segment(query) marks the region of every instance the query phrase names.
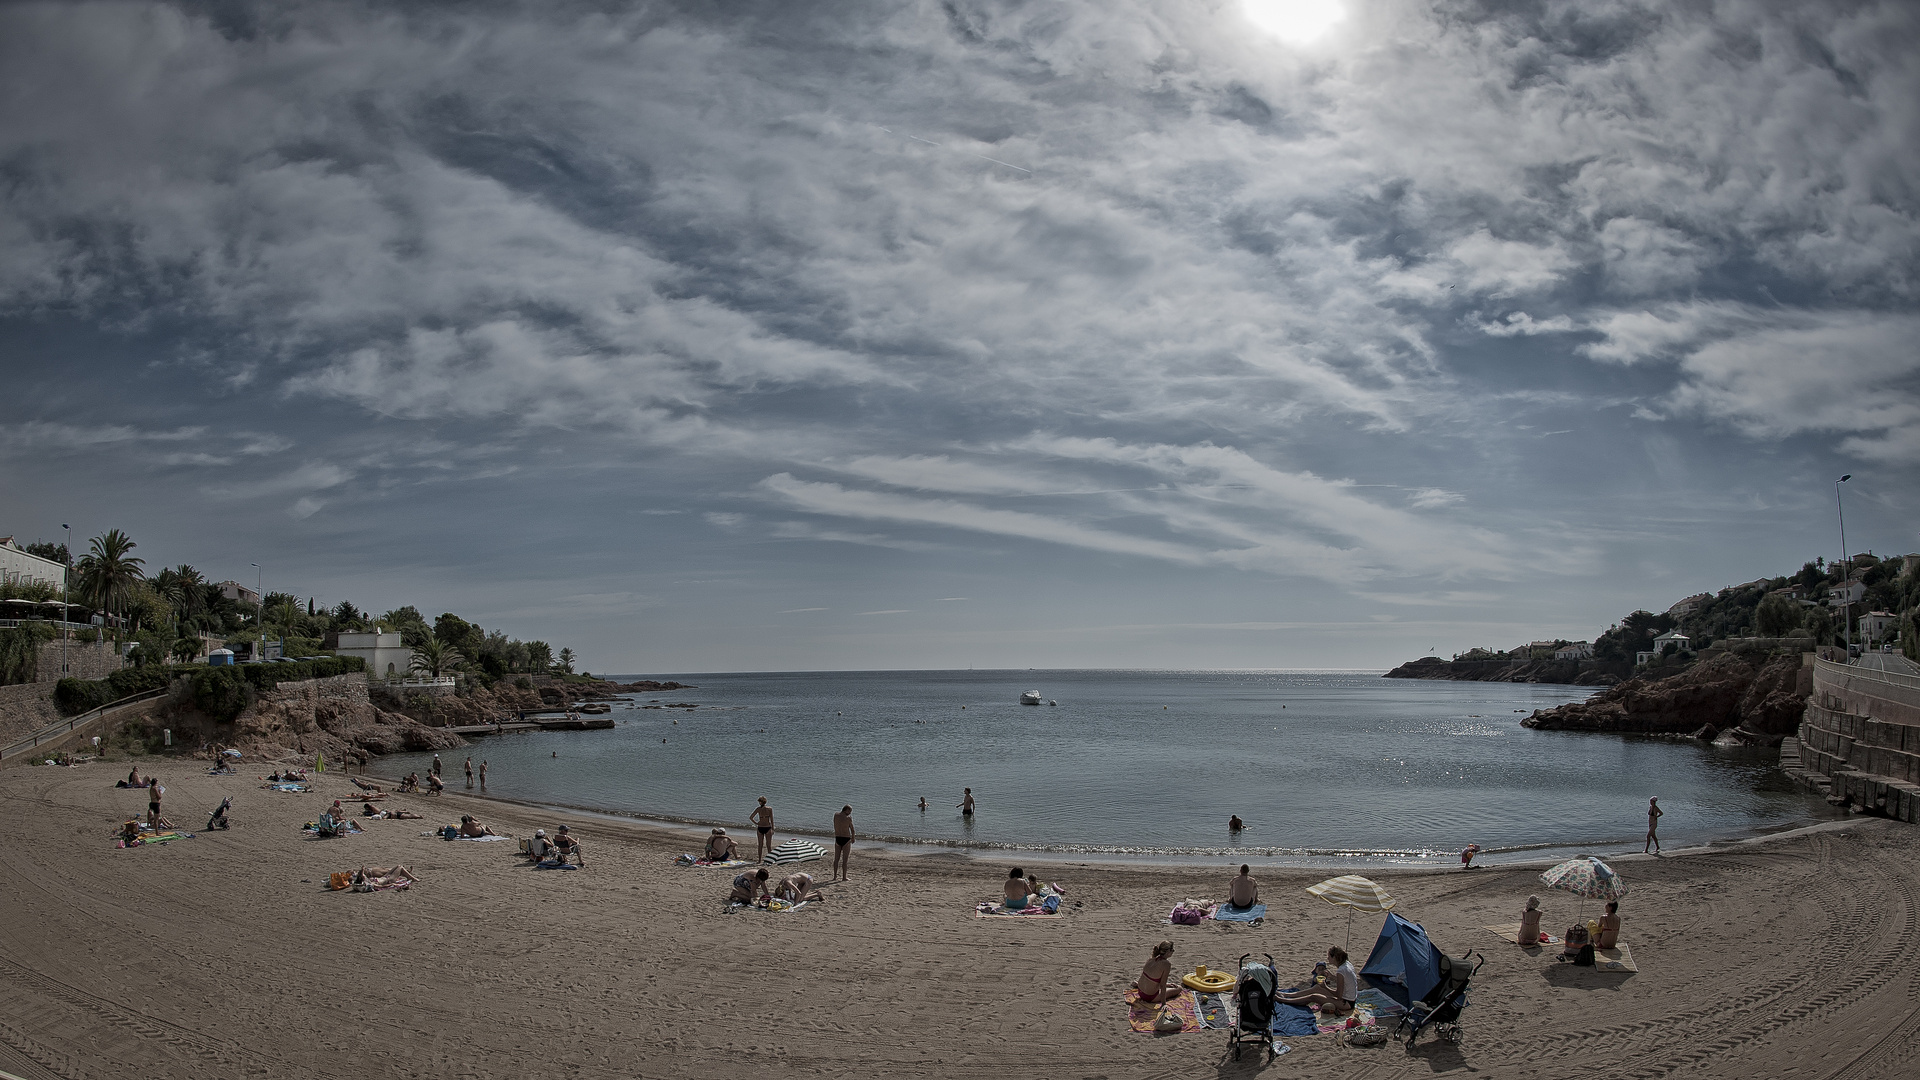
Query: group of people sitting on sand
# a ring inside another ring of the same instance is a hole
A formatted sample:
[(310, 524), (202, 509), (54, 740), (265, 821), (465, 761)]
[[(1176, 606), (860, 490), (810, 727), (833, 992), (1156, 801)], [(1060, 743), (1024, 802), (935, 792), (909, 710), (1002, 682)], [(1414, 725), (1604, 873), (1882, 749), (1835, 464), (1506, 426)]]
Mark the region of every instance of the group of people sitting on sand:
[[(400, 783), (398, 790), (403, 793), (421, 793), (421, 781), (418, 772), (410, 772)], [(433, 795), (444, 794), (444, 784), (437, 773), (430, 772), (426, 778), (427, 790), (423, 793)]]
[(266, 779), (270, 782), (303, 782), (309, 779), (308, 771), (301, 769), (289, 768), (271, 773)]
[[(1564, 935), (1560, 959), (1592, 967), (1594, 950), (1610, 950), (1618, 946), (1622, 920), (1618, 913), (1618, 902), (1608, 902), (1604, 913), (1597, 921), (1598, 931), (1594, 934), (1584, 922), (1570, 926)], [(1543, 915), (1540, 896), (1528, 896), (1516, 942), (1526, 948), (1538, 947), (1542, 942), (1541, 923)]]
[(1020, 911), (1040, 906), (1048, 895), (1057, 895), (1058, 889), (1042, 883), (1037, 875), (1029, 875), (1018, 867), (1012, 867), (1003, 885), (1002, 909), (1008, 911)]
[[(1334, 946), (1329, 948), (1326, 960), (1316, 964), (1305, 983), (1305, 988), (1276, 994), (1274, 1001), (1314, 1009), (1324, 1016), (1343, 1016), (1353, 1012), (1360, 993), (1359, 977), (1344, 949)], [(1134, 986), (1142, 1003), (1155, 1004), (1171, 1001), (1183, 991), (1182, 981), (1174, 975), (1171, 959), (1174, 949), (1173, 941), (1162, 941), (1156, 945)]]
[(581, 845), (577, 838), (572, 835), (568, 826), (562, 824), (550, 839), (545, 829), (537, 829), (527, 848), (527, 855), (535, 863), (555, 862), (566, 863), (570, 858), (584, 866), (584, 859)]
[(765, 867), (743, 873), (734, 878), (728, 900), (729, 906), (740, 905), (768, 906), (773, 899), (792, 904), (824, 901), (824, 895), (815, 888), (815, 880), (810, 874), (799, 872), (786, 876), (769, 889), (770, 872)]

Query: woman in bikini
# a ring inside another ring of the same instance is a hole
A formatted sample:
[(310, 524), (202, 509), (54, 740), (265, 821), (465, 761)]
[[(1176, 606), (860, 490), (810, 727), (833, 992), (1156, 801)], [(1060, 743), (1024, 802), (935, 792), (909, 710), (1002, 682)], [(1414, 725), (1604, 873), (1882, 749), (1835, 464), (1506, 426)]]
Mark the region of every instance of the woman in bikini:
[(756, 828), (756, 861), (763, 859), (767, 851), (772, 849), (773, 813), (768, 805), (767, 797), (758, 797), (758, 806), (749, 817)]
[(1139, 994), (1139, 1002), (1146, 1004), (1156, 1004), (1172, 1000), (1181, 993), (1182, 987), (1171, 979), (1172, 966), (1170, 959), (1175, 945), (1170, 941), (1162, 941), (1153, 948), (1151, 957), (1133, 987)]
[(1022, 911), (1028, 906), (1030, 893), (1029, 886), (1022, 870), (1017, 867), (1011, 870), (1003, 888), (1003, 909), (1010, 911)]

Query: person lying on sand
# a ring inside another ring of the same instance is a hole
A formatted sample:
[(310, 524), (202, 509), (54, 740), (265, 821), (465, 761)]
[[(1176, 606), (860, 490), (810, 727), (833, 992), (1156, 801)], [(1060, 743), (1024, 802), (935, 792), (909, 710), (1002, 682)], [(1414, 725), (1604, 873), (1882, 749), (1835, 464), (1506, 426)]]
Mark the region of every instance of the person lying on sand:
[(814, 889), (814, 880), (811, 875), (804, 873), (796, 873), (785, 878), (773, 889), (773, 897), (795, 903), (824, 900), (823, 894)]
[(397, 808), (384, 811), (384, 817), (390, 819), (422, 819), (424, 815), (402, 808)]
[(769, 877), (769, 871), (763, 867), (749, 873), (742, 873), (734, 878), (728, 900), (729, 904), (749, 904), (755, 902), (757, 890), (759, 901), (769, 900), (771, 895), (766, 884)]
[(1259, 902), (1257, 882), (1250, 875), (1250, 865), (1243, 864), (1238, 875), (1231, 880), (1229, 887), (1229, 903), (1233, 908), (1247, 909)]
[(373, 793), (383, 793), (383, 789), (372, 783), (356, 777), (349, 777), (350, 782), (355, 786), (361, 790)]
[(1353, 1010), (1359, 993), (1358, 976), (1348, 959), (1347, 952), (1335, 945), (1328, 950), (1328, 964), (1316, 965), (1315, 976), (1324, 975), (1325, 981), (1300, 992), (1276, 995), (1275, 1000), (1288, 1004), (1318, 1008), (1323, 1015), (1343, 1015)]
[(705, 858), (713, 862), (723, 862), (737, 858), (737, 843), (729, 836), (724, 828), (714, 828), (706, 846)]
[(493, 836), (497, 834), (470, 815), (462, 815), (459, 830), (459, 835), (465, 837)]
[(407, 866), (397, 865), (392, 867), (371, 867), (363, 866), (356, 871), (352, 879), (355, 884), (385, 885), (417, 882)]
[(1172, 967), (1170, 958), (1174, 951), (1173, 941), (1163, 941), (1154, 946), (1151, 954), (1134, 986), (1142, 1003), (1154, 1004), (1170, 1001), (1181, 994), (1182, 986), (1171, 978)]

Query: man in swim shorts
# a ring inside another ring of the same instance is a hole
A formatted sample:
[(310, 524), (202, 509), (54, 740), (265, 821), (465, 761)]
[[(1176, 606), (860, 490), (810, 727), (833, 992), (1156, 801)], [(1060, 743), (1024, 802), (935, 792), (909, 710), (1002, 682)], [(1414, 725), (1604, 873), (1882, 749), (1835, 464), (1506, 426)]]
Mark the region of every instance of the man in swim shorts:
[(966, 787), (963, 793), (963, 802), (957, 805), (962, 809), (963, 817), (971, 817), (974, 813), (974, 798), (971, 793), (971, 787)]
[(773, 890), (772, 896), (792, 903), (822, 899), (821, 894), (814, 889), (814, 881), (810, 874), (796, 873), (783, 879)]
[(771, 895), (766, 883), (769, 877), (769, 871), (763, 867), (756, 870), (738, 875), (733, 879), (732, 888), (728, 900), (729, 905), (754, 903), (756, 890), (761, 900), (769, 899)]
[(849, 857), (851, 845), (855, 837), (851, 806), (847, 804), (833, 819), (835, 834), (835, 849), (833, 861), (833, 871), (836, 876), (830, 880), (846, 880), (848, 876)]
[(758, 797), (758, 806), (749, 817), (756, 828), (756, 861), (763, 859), (766, 853), (773, 845), (773, 813), (768, 805), (767, 797)]
[(1250, 865), (1243, 864), (1238, 875), (1229, 884), (1229, 903), (1232, 907), (1244, 910), (1258, 903), (1258, 895), (1257, 882), (1250, 875)]

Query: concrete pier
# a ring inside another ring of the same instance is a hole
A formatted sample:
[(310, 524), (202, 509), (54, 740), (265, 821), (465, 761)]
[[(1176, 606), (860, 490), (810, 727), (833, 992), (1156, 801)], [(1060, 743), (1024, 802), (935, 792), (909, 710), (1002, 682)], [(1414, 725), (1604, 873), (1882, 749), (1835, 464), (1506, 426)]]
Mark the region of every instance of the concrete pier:
[(1813, 667), (1812, 690), (1797, 737), (1783, 742), (1781, 764), (1789, 773), (1837, 803), (1847, 803), (1910, 823), (1920, 822), (1920, 677), (1815, 659)]

